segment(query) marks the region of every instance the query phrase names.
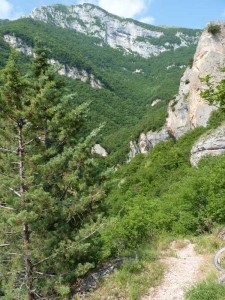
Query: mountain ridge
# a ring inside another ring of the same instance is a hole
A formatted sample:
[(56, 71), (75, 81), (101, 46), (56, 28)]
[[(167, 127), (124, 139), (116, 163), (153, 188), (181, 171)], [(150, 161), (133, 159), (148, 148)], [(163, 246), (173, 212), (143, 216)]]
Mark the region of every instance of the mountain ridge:
[[(110, 159), (115, 156), (112, 161), (124, 162), (129, 151), (129, 141), (137, 138), (142, 131), (157, 130), (163, 126), (166, 116), (167, 101), (172, 99), (177, 90), (182, 71), (187, 65), (194, 53), (196, 47), (195, 43), (186, 47), (181, 47), (175, 50), (171, 48), (157, 56), (152, 56), (147, 59), (131, 51), (125, 53), (122, 47), (113, 48), (101, 42), (99, 38), (87, 35), (69, 28), (64, 28), (30, 18), (23, 18), (15, 21), (11, 21), (0, 26), (0, 42), (3, 50), (1, 65), (4, 66), (4, 61), (10, 50), (10, 43), (5, 42), (8, 35), (8, 42), (14, 37), (23, 44), (33, 49), (36, 37), (46, 47), (51, 50), (50, 59), (62, 65), (67, 72), (63, 71), (63, 75), (71, 75), (68, 84), (70, 90), (79, 95), (76, 99), (77, 104), (91, 100), (91, 115), (88, 122), (89, 129), (97, 126), (101, 123), (107, 123), (98, 141), (107, 151)], [(165, 30), (168, 34), (162, 37), (164, 41), (170, 43), (174, 38), (174, 34), (178, 30)], [(105, 87), (96, 91), (91, 87), (93, 76)], [(151, 107), (152, 102), (157, 99), (162, 99), (158, 106)], [(160, 46), (157, 37), (150, 40), (157, 42), (155, 48)], [(200, 31), (190, 31), (195, 34)]]
[(164, 28), (143, 23), (132, 19), (122, 18), (115, 15), (111, 14), (95, 5), (89, 4), (67, 6), (56, 4), (58, 5), (44, 6), (35, 9), (30, 13), (29, 17), (35, 20), (42, 21), (49, 24), (53, 24), (59, 27), (71, 29), (84, 34), (99, 38), (102, 44), (107, 44), (113, 48), (123, 47), (124, 53), (135, 53), (140, 55), (145, 58), (159, 55), (163, 52), (177, 49), (181, 47), (187, 47), (197, 43), (200, 31), (199, 30), (180, 28)]

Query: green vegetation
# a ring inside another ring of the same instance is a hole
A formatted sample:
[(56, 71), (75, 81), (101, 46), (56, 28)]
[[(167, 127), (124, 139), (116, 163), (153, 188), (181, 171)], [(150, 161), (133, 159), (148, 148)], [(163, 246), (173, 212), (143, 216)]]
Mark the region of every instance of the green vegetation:
[(221, 31), (221, 28), (219, 24), (210, 23), (207, 27), (207, 31), (213, 35), (215, 35)]
[[(176, 50), (172, 50), (163, 53), (157, 57), (152, 57), (146, 60), (138, 55), (124, 55), (124, 51), (113, 49), (106, 45), (98, 46), (103, 42), (97, 38), (89, 37), (68, 29), (57, 28), (56, 26), (35, 21), (31, 19), (21, 19), (16, 21), (5, 23), (0, 28), (0, 35), (9, 34), (20, 37), (26, 44), (33, 47), (35, 38), (41, 40), (43, 44), (52, 51), (51, 57), (69, 66), (75, 66), (81, 70), (83, 69), (92, 74), (104, 84), (104, 89), (98, 90), (91, 88), (89, 84), (67, 79), (68, 91), (78, 95), (74, 101), (77, 105), (87, 101), (92, 101), (90, 108), (92, 112), (89, 117), (87, 126), (89, 131), (100, 123), (105, 122), (105, 126), (99, 139), (99, 141), (102, 145), (111, 154), (109, 159), (110, 163), (123, 163), (126, 159), (130, 140), (135, 137), (142, 131), (147, 131), (153, 128), (158, 129), (164, 124), (166, 116), (167, 101), (171, 99), (178, 89), (179, 81), (183, 71), (179, 66), (186, 65), (189, 60), (193, 56), (196, 46), (184, 47)], [(6, 62), (9, 51), (9, 47), (0, 37), (0, 43), (4, 46), (1, 48), (0, 59), (2, 67)], [(170, 41), (176, 33), (178, 29), (168, 29), (146, 25), (150, 28), (164, 32), (166, 38)], [(199, 31), (193, 30), (179, 29), (179, 31), (194, 37)], [(162, 99), (162, 103), (156, 107), (152, 108), (151, 105), (152, 101), (158, 98)], [(137, 74), (133, 72), (137, 69), (142, 69), (143, 73)], [(157, 125), (153, 124), (155, 119), (163, 120)], [(166, 67), (174, 63), (175, 67), (167, 70)]]
[(158, 263), (148, 263), (137, 260), (132, 262), (128, 262), (115, 272), (107, 279), (101, 284), (101, 288), (90, 294), (87, 299), (94, 300), (103, 299), (107, 295), (108, 297), (112, 297), (112, 299), (117, 299), (121, 297), (131, 300), (138, 300), (143, 294), (147, 293), (150, 287), (157, 286), (162, 278), (163, 272), (162, 266)]
[(218, 227), (213, 230), (212, 234), (204, 234), (194, 238), (193, 242), (197, 244), (195, 248), (199, 254), (207, 255), (208, 259), (204, 262), (203, 271), (205, 275), (205, 279), (197, 284), (194, 285), (186, 291), (185, 295), (185, 299), (190, 300), (197, 300), (210, 299), (214, 300), (225, 299), (224, 296), (225, 288), (224, 284), (220, 284), (218, 279), (222, 274), (217, 272), (215, 268), (212, 263), (212, 258), (215, 254), (220, 248), (224, 247), (224, 242), (218, 236), (218, 232), (224, 227)]
[(225, 285), (223, 284), (219, 284), (216, 279), (211, 279), (204, 282), (198, 284), (193, 288), (186, 293), (186, 299), (189, 300), (224, 300), (225, 298)]
[(62, 81), (57, 80), (54, 75), (54, 70), (48, 65), (46, 51), (42, 49), (36, 49), (36, 56), (28, 73), (23, 77), (19, 67), (20, 63), (17, 52), (12, 53), (8, 62), (1, 74), (0, 103), (0, 197), (1, 201), (0, 220), (1, 243), (0, 254), (1, 290), (6, 299), (27, 299), (31, 300), (40, 298), (57, 299), (66, 299), (70, 294), (70, 285), (77, 277), (85, 274), (98, 260), (99, 246), (96, 249), (98, 238), (92, 243), (92, 237), (102, 220), (102, 213), (101, 204), (104, 197), (104, 192), (100, 186), (100, 178), (97, 171), (97, 162), (90, 157), (90, 149), (93, 144), (97, 130), (85, 136), (82, 131), (82, 126), (87, 107), (85, 103), (75, 108), (72, 95), (63, 94), (64, 87)]
[[(201, 96), (205, 98), (210, 104), (217, 103), (220, 108), (220, 109), (224, 114), (225, 112), (225, 80), (221, 80), (219, 84), (215, 87), (212, 80), (213, 79), (212, 76), (208, 75), (206, 77), (201, 79), (201, 81), (206, 83), (208, 88), (204, 91), (201, 92)], [(225, 73), (225, 70), (223, 70), (224, 71)]]
[(223, 180), (225, 173), (223, 166), (225, 162), (225, 156), (214, 158), (207, 158), (202, 161), (197, 169), (190, 166), (189, 160), (191, 147), (198, 137), (211, 128), (216, 126), (215, 122), (216, 118), (213, 117), (208, 128), (198, 128), (187, 134), (176, 142), (172, 140), (158, 144), (150, 153), (147, 157), (139, 155), (128, 164), (115, 173), (113, 180), (113, 184), (107, 199), (108, 207), (111, 217), (108, 227), (106, 227), (103, 235), (105, 242), (105, 250), (114, 253), (122, 253), (124, 249), (128, 248), (132, 249), (144, 241), (150, 240), (155, 236), (164, 232), (183, 235), (194, 234), (198, 234), (211, 231), (215, 224), (222, 224), (225, 222), (224, 213), (224, 182)]
[[(224, 109), (225, 81), (221, 82), (215, 90), (210, 84), (210, 76), (205, 79), (209, 86), (203, 95), (210, 103), (217, 101), (221, 106), (221, 110), (214, 112), (206, 128), (197, 128), (176, 141), (172, 138), (159, 144), (146, 156), (138, 155), (128, 164), (112, 168), (108, 168), (124, 161), (128, 152), (128, 140), (136, 139), (141, 131), (156, 130), (163, 126), (167, 114), (166, 109), (169, 100), (174, 98), (182, 71), (179, 66), (186, 64), (193, 55), (195, 46), (169, 51), (146, 60), (137, 55), (126, 55), (119, 49), (115, 50), (105, 45), (100, 47), (101, 40), (29, 19), (24, 19), (12, 22), (2, 22), (0, 28), (0, 58), (2, 68), (0, 86), (0, 198), (1, 202), (0, 217), (1, 244), (0, 251), (1, 263), (0, 267), (2, 299), (70, 299), (74, 286), (91, 270), (112, 257), (127, 257), (123, 265), (104, 281), (100, 289), (90, 294), (91, 299), (99, 299), (105, 294), (117, 298), (122, 297), (135, 300), (151, 286), (157, 285), (164, 271), (157, 260), (159, 247), (163, 248), (172, 236), (202, 236), (197, 247), (207, 249), (205, 234), (212, 232), (216, 225), (225, 224), (225, 154), (218, 157), (205, 157), (196, 169), (190, 165), (190, 149), (199, 137), (220, 125), (225, 120)], [(14, 52), (7, 63), (10, 48), (3, 40), (3, 34), (13, 34), (21, 39), (28, 45), (34, 47), (36, 37), (47, 47), (52, 49), (48, 56), (70, 67), (74, 66), (93, 75), (103, 83), (104, 89), (94, 89), (88, 84), (54, 74), (56, 70), (48, 65), (46, 51), (38, 49), (34, 60), (23, 55), (19, 58)], [(208, 280), (187, 292), (188, 299), (219, 299), (224, 293), (224, 287), (219, 285), (214, 288), (213, 281)], [(106, 160), (91, 155), (91, 148), (96, 141), (100, 143), (112, 154)], [(170, 36), (174, 38), (175, 29), (158, 28)], [(95, 138), (97, 129), (102, 122), (106, 124)], [(163, 100), (152, 108), (151, 103), (158, 98)], [(210, 245), (211, 251), (220, 245), (215, 242)], [(168, 64), (177, 66), (167, 70)], [(135, 69), (141, 69), (143, 73), (135, 73)], [(178, 29), (185, 34), (189, 32), (185, 29)], [(163, 37), (158, 44), (165, 42)], [(198, 31), (191, 31), (194, 36)]]

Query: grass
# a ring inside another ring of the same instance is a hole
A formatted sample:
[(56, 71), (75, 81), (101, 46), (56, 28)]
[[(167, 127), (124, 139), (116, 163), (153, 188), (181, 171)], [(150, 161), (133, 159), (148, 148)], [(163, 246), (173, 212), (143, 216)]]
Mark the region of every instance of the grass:
[(221, 240), (218, 236), (218, 232), (219, 230), (217, 227), (213, 232), (212, 234), (203, 234), (193, 238), (193, 241), (196, 245), (195, 250), (200, 254), (214, 254), (216, 251), (225, 246), (225, 242)]
[(189, 290), (187, 292), (185, 295), (186, 299), (189, 300), (225, 300), (225, 285), (221, 284), (219, 284), (217, 280), (212, 278), (210, 278), (196, 285)]
[(205, 262), (203, 266), (202, 272), (206, 279), (193, 286), (187, 291), (185, 295), (185, 299), (190, 300), (225, 300), (225, 285), (219, 283), (218, 277), (223, 275), (217, 271), (213, 264), (213, 257), (217, 250), (225, 246), (225, 242), (221, 240), (218, 236), (218, 228), (216, 228), (212, 234), (206, 234), (198, 236), (193, 238), (193, 241), (196, 245), (196, 251), (200, 254), (204, 255), (205, 259), (204, 258)]
[(141, 249), (135, 252), (136, 259), (125, 261), (121, 267), (113, 273), (103, 280), (100, 287), (96, 290), (89, 294), (85, 299), (91, 300), (108, 299), (117, 299), (138, 300), (142, 295), (146, 294), (151, 287), (157, 286), (160, 282), (162, 278), (164, 270), (161, 264), (157, 259), (157, 251), (153, 249), (153, 247), (149, 245), (146, 245)]
[[(154, 245), (146, 245), (137, 250), (132, 253), (126, 253), (126, 256), (132, 257), (132, 260), (125, 261), (121, 267), (115, 271), (101, 282), (99, 287), (94, 291), (88, 294), (84, 299), (89, 300), (99, 300), (108, 299), (115, 300), (119, 299), (134, 300), (141, 299), (141, 296), (148, 293), (150, 288), (159, 285), (163, 277), (164, 269), (158, 258), (160, 256), (176, 256), (176, 251), (185, 247), (188, 241), (181, 236), (170, 236), (166, 233), (161, 235), (154, 241)], [(185, 299), (190, 300), (225, 300), (225, 285), (219, 284), (217, 279), (219, 274), (213, 264), (213, 256), (217, 250), (225, 245), (225, 241), (220, 240), (218, 236), (219, 227), (217, 228), (210, 234), (203, 234), (196, 237), (190, 236), (185, 237), (196, 245), (195, 249), (197, 253), (202, 254), (204, 258), (204, 262), (199, 280), (201, 281), (185, 292)]]

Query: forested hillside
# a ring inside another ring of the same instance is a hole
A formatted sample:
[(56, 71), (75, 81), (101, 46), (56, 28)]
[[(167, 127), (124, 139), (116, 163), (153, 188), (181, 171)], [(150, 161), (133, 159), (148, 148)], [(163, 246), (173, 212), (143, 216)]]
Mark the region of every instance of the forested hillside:
[[(0, 300), (71, 299), (122, 299), (137, 300), (162, 280), (164, 269), (159, 258), (166, 250), (159, 245), (179, 238), (192, 240), (206, 236), (225, 223), (225, 180), (225, 155), (195, 160), (195, 168), (191, 163), (191, 155), (209, 149), (213, 155), (224, 153), (225, 112), (224, 107), (225, 82), (221, 69), (215, 85), (210, 74), (196, 85), (196, 72), (212, 70), (218, 75), (216, 68), (211, 62), (216, 53), (222, 54), (221, 48), (224, 44), (225, 25), (212, 24), (204, 31), (201, 46), (194, 57), (199, 30), (176, 28), (156, 27), (128, 19), (122, 19), (92, 5), (67, 7), (60, 5), (35, 10), (31, 17), (12, 21), (4, 20), (0, 21)], [(128, 164), (129, 140), (137, 140), (141, 132), (155, 131), (164, 125), (169, 101), (173, 99), (169, 106), (170, 117), (179, 128), (179, 115), (186, 121), (192, 97), (196, 100), (194, 105), (198, 114), (198, 104), (205, 101), (218, 106), (204, 125), (197, 123), (183, 132), (178, 138), (170, 131), (165, 141), (156, 143), (149, 153), (137, 154)], [(92, 147), (98, 142), (110, 153), (106, 159), (95, 154)], [(136, 49), (141, 45), (150, 49), (147, 55), (143, 55), (143, 48), (134, 51), (124, 45), (124, 34)], [(104, 27), (104, 20), (117, 25), (116, 30)], [(178, 91), (181, 76), (188, 65), (188, 77), (183, 77)], [(89, 15), (86, 25), (82, 19), (88, 8)], [(220, 245), (216, 242), (211, 245), (212, 252)], [(215, 135), (215, 130), (222, 124), (223, 129)], [(103, 14), (104, 19), (95, 18), (95, 14)], [(205, 300), (194, 295), (191, 300)], [(129, 28), (136, 29), (133, 37)]]
[[(135, 53), (125, 55), (123, 49), (113, 49), (107, 45), (100, 45), (100, 39), (82, 34), (70, 29), (64, 29), (28, 18), (2, 24), (0, 29), (1, 37), (1, 65), (4, 65), (9, 53), (9, 47), (3, 40), (4, 35), (13, 35), (20, 38), (29, 46), (33, 47), (36, 37), (42, 42), (42, 44), (51, 50), (51, 57), (63, 64), (76, 67), (91, 73), (102, 82), (104, 88), (96, 90), (91, 88), (89, 84), (67, 79), (68, 90), (77, 93), (76, 103), (81, 103), (85, 101), (91, 101), (91, 111), (88, 122), (88, 129), (92, 128), (105, 121), (105, 126), (98, 141), (111, 153), (110, 160), (114, 162), (123, 162), (126, 158), (129, 148), (129, 140), (136, 138), (141, 131), (160, 128), (163, 124), (165, 120), (167, 103), (176, 94), (181, 74), (193, 56), (196, 46), (194, 44), (190, 46), (164, 52), (157, 56), (153, 56), (147, 59), (143, 58)], [(168, 34), (164, 38), (169, 42), (173, 40), (173, 36), (178, 29), (161, 29)], [(187, 34), (195, 35), (200, 31), (180, 29), (178, 30)], [(156, 99), (162, 99), (162, 102), (155, 107), (151, 107), (151, 103)], [(154, 38), (154, 42), (160, 45), (161, 41)]]

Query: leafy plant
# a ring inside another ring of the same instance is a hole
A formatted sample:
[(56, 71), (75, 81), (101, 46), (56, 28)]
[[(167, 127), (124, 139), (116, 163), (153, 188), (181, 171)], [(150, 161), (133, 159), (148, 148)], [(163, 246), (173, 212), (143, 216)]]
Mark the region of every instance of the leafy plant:
[(220, 33), (221, 29), (221, 26), (218, 24), (210, 23), (207, 27), (207, 31), (213, 35), (215, 35), (219, 33)]

